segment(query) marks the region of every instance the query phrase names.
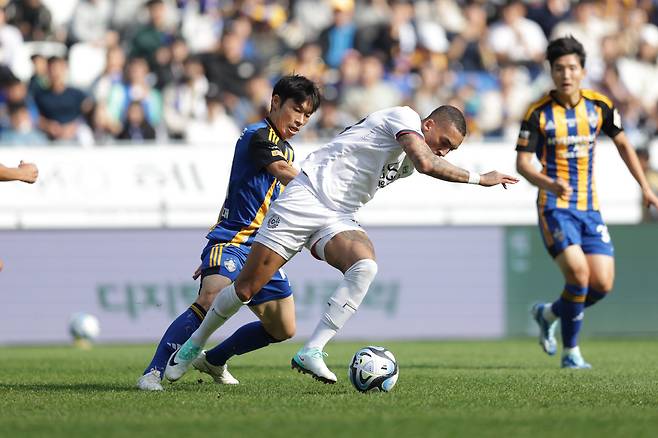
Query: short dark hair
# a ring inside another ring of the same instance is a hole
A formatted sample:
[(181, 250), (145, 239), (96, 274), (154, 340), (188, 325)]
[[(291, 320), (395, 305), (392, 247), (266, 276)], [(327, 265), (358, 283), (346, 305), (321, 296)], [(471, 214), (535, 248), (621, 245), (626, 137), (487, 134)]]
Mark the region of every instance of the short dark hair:
[(428, 118), (431, 118), (436, 121), (445, 121), (450, 123), (454, 125), (458, 130), (462, 136), (466, 136), (467, 132), (466, 121), (462, 112), (457, 108), (453, 106), (449, 105), (442, 105), (437, 108), (430, 114)]
[(287, 99), (291, 99), (298, 104), (302, 104), (310, 99), (312, 107), (312, 112), (316, 111), (320, 105), (321, 99), (321, 94), (319, 89), (315, 83), (302, 75), (293, 74), (280, 78), (275, 85), (273, 91), (272, 96), (277, 95), (280, 97), (282, 105)]
[(556, 39), (550, 42), (546, 51), (546, 56), (551, 67), (557, 59), (563, 56), (573, 54), (577, 55), (579, 59), (581, 67), (585, 67), (586, 53), (582, 44), (576, 39), (570, 35), (568, 36)]

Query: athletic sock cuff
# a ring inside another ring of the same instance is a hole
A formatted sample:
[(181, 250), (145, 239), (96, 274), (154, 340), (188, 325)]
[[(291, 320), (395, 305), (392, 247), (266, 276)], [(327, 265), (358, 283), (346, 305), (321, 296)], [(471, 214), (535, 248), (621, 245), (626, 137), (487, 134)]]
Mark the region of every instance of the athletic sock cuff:
[(200, 322), (201, 321), (205, 318), (206, 312), (206, 311), (202, 306), (197, 303), (193, 303), (189, 308), (198, 318)]

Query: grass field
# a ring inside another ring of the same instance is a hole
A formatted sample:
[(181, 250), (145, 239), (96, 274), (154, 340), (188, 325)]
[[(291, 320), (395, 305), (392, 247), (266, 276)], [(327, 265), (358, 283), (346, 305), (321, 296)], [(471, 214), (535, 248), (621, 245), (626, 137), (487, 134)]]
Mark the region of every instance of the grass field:
[(588, 340), (583, 344), (586, 357), (596, 368), (590, 371), (570, 371), (557, 369), (558, 359), (545, 357), (532, 339), (488, 342), (384, 342), (397, 356), (401, 376), (395, 389), (390, 394), (361, 394), (352, 389), (346, 377), (347, 362), (362, 343), (334, 343), (329, 346), (328, 365), (337, 372), (339, 383), (328, 387), (289, 369), (289, 359), (299, 346), (288, 342), (231, 360), (231, 371), (242, 383), (237, 387), (218, 386), (195, 371), (161, 393), (145, 393), (134, 390), (134, 383), (151, 354), (152, 346), (99, 346), (88, 352), (67, 347), (0, 348), (0, 437), (219, 436), (300, 437), (365, 436), (410, 438), (423, 436), (508, 437), (579, 436), (658, 437), (658, 340)]

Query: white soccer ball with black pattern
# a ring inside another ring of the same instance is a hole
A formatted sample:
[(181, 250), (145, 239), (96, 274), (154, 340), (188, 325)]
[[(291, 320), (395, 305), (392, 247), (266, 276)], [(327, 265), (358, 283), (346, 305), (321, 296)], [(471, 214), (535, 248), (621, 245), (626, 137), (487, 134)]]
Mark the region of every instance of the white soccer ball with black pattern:
[(99, 320), (93, 315), (84, 312), (72, 315), (69, 325), (69, 330), (74, 340), (85, 340), (90, 342), (96, 340), (100, 333), (100, 327)]
[(379, 391), (388, 392), (392, 390), (396, 383), (399, 375), (398, 365), (393, 354), (384, 347), (374, 346), (368, 346), (357, 351), (353, 357), (348, 372), (348, 377), (353, 386), (360, 392)]

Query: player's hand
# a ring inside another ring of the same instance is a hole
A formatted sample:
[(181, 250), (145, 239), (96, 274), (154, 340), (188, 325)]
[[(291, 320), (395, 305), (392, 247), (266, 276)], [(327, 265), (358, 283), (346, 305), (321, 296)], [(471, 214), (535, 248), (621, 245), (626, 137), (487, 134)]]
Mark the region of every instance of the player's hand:
[(480, 176), (480, 180), (479, 185), (483, 186), (488, 187), (500, 184), (506, 189), (507, 184), (515, 184), (519, 182), (519, 179), (515, 177), (509, 175), (503, 174), (497, 171), (492, 171), (487, 173)]
[(35, 164), (31, 163), (26, 163), (21, 161), (18, 167), (21, 171), (23, 176), (21, 177), (21, 181), (31, 184), (35, 182), (38, 176), (38, 170)]
[(650, 190), (652, 189), (648, 189), (643, 191), (643, 204), (646, 208), (650, 208), (652, 206), (657, 209), (658, 209), (658, 197)]
[(201, 265), (199, 265), (193, 274), (192, 278), (195, 280), (200, 277), (201, 273), (202, 273), (201, 269)]
[(563, 200), (569, 200), (573, 192), (573, 188), (564, 180), (560, 178), (556, 178), (553, 183), (550, 189), (553, 193)]

